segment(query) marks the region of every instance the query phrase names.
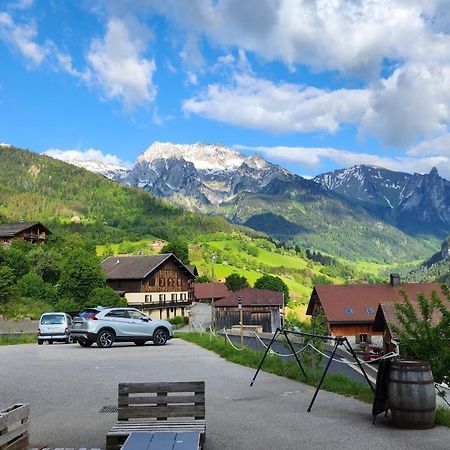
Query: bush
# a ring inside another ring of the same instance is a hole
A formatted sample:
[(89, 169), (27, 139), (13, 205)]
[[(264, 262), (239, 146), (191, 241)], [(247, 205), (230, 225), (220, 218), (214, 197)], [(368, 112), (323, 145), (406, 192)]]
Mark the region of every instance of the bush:
[(174, 327), (175, 329), (180, 328), (188, 324), (189, 322), (189, 317), (187, 316), (177, 316), (168, 320)]

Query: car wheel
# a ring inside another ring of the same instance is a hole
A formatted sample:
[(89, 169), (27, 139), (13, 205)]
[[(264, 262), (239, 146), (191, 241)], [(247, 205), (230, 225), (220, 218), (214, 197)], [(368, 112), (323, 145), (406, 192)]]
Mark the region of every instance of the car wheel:
[(43, 341), (42, 340), (38, 340), (38, 345), (43, 345)]
[(109, 330), (103, 330), (98, 334), (97, 339), (97, 346), (101, 348), (107, 348), (111, 347), (115, 340), (115, 335), (113, 331)]
[(156, 330), (153, 337), (153, 341), (154, 345), (159, 345), (157, 346), (165, 345), (167, 341), (169, 336), (167, 330), (160, 328)]
[(79, 345), (83, 347), (91, 347), (93, 343), (92, 341), (82, 340), (78, 340)]
[(146, 341), (134, 341), (134, 344), (138, 346), (142, 346), (145, 345)]

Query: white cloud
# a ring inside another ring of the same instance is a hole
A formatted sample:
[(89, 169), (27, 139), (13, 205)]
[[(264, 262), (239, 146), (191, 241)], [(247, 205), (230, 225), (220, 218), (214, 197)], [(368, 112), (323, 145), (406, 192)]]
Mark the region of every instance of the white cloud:
[(446, 133), (436, 137), (427, 141), (423, 141), (418, 145), (408, 150), (408, 154), (412, 156), (431, 155), (435, 155), (450, 156), (450, 133)]
[(341, 123), (354, 123), (359, 121), (369, 106), (370, 95), (368, 91), (360, 89), (341, 89), (333, 91), (328, 91), (311, 87), (282, 83), (277, 85), (269, 81), (243, 74), (234, 76), (234, 82), (230, 85), (211, 84), (203, 93), (196, 97), (186, 100), (183, 105), (183, 110), (187, 113), (194, 113), (212, 119), (247, 128), (260, 129), (276, 133), (289, 132), (304, 132), (319, 131), (336, 132)]
[(398, 147), (409, 146), (424, 138), (428, 138), (434, 134), (445, 132), (450, 123), (450, 65), (442, 66), (429, 66), (408, 64), (396, 70), (389, 78), (382, 80), (380, 84), (372, 87), (372, 102), (362, 121), (361, 130), (376, 136), (383, 142)]
[(119, 99), (128, 108), (138, 105), (142, 105), (153, 101), (156, 95), (156, 88), (152, 81), (156, 66), (154, 59), (146, 59), (143, 55), (146, 50), (146, 35), (142, 36), (142, 26), (138, 33), (132, 32), (124, 21), (117, 18), (112, 18), (108, 21), (106, 34), (103, 39), (93, 39), (87, 58), (93, 79), (100, 86), (106, 98), (113, 99)]
[(53, 158), (61, 160), (69, 163), (93, 161), (102, 163), (107, 165), (126, 168), (131, 168), (133, 164), (122, 160), (116, 156), (111, 154), (105, 154), (101, 151), (96, 149), (76, 150), (50, 149), (42, 153)]
[(450, 157), (442, 156), (434, 156), (419, 158), (408, 156), (386, 157), (371, 154), (354, 152), (328, 147), (289, 147), (285, 146), (269, 147), (262, 146), (252, 147), (241, 145), (234, 145), (234, 148), (241, 150), (248, 150), (255, 151), (262, 154), (270, 160), (294, 164), (302, 168), (305, 166), (313, 168), (320, 168), (326, 159), (332, 161), (340, 167), (346, 167), (361, 164), (377, 166), (396, 171), (425, 173), (430, 171), (433, 167), (437, 167), (444, 176), (450, 177)]
[(45, 46), (37, 44), (34, 39), (37, 37), (37, 30), (35, 24), (17, 24), (7, 12), (0, 12), (0, 39), (6, 44), (16, 50), (33, 66), (39, 66), (44, 60), (46, 58), (47, 50)]
[(160, 0), (152, 2), (157, 10), (173, 20), (184, 30), (195, 30), (217, 44), (225, 46), (235, 46), (255, 53), (265, 60), (279, 60), (290, 66), (297, 64), (305, 64), (317, 70), (337, 70), (343, 73), (352, 73), (374, 78), (378, 75), (380, 66), (385, 58), (400, 61), (428, 62), (448, 61), (450, 57), (450, 39), (443, 14), (448, 8), (448, 1), (394, 0), (300, 0), (296, 1), (288, 0), (192, 0), (185, 2), (174, 0)]

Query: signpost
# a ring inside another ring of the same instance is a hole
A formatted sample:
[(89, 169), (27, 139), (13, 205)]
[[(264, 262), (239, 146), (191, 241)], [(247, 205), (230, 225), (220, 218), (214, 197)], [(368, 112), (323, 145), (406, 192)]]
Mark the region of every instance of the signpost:
[(240, 317), (240, 339), (241, 349), (244, 345), (243, 338), (243, 316), (242, 303), (242, 299), (239, 295), (238, 300), (238, 306)]

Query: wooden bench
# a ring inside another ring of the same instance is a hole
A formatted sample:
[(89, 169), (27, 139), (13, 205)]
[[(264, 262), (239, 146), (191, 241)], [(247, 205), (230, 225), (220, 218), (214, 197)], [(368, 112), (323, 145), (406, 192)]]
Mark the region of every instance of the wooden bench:
[(205, 384), (203, 380), (194, 382), (165, 382), (143, 383), (120, 383), (118, 387), (118, 422), (108, 433), (106, 437), (106, 450), (119, 450), (131, 432), (187, 432), (191, 431), (200, 433), (200, 448), (204, 447), (206, 430), (205, 413)]
[(30, 404), (16, 404), (0, 412), (0, 450), (27, 450), (29, 443), (29, 424)]

